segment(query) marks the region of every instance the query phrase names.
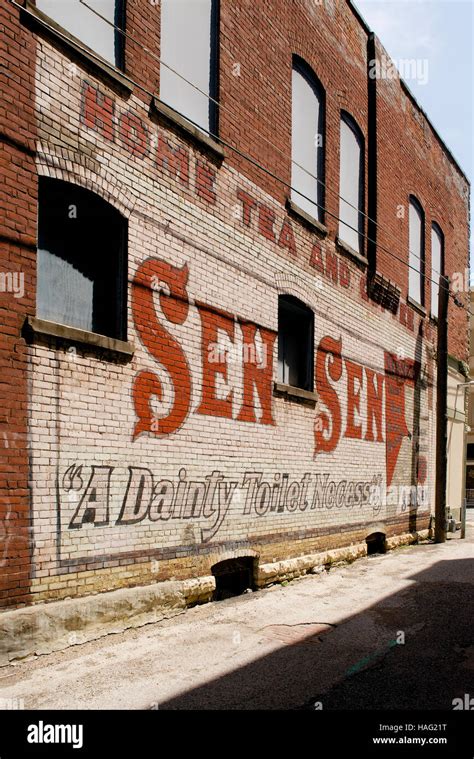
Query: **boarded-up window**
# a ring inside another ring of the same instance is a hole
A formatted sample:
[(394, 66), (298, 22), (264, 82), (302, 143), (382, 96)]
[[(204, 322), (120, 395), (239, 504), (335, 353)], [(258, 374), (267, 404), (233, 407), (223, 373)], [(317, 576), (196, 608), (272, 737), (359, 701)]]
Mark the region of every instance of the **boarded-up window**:
[(161, 0), (161, 51), (160, 82), (160, 99), (206, 132), (216, 133), (216, 105), (208, 97), (216, 98), (216, 74), (217, 4), (215, 0)]
[(431, 313), (433, 317), (437, 318), (438, 314), (439, 279), (443, 272), (443, 260), (444, 256), (443, 245), (443, 235), (440, 228), (433, 222), (431, 232), (431, 260), (432, 264), (431, 271)]
[[(114, 28), (123, 29), (124, 0), (87, 0), (89, 8), (78, 0), (36, 0), (36, 7), (112, 65), (123, 68), (123, 58), (124, 38), (122, 34)], [(95, 13), (90, 8), (94, 9)]]
[(352, 118), (344, 113), (341, 118), (340, 131), (340, 168), (339, 239), (359, 253), (363, 253), (364, 217), (364, 181), (363, 177), (364, 155), (364, 147), (363, 136)]
[(311, 391), (313, 390), (314, 336), (314, 318), (313, 311), (296, 298), (290, 295), (279, 295), (278, 325), (278, 381), (285, 384)]
[(419, 203), (412, 197), (409, 204), (409, 296), (415, 301), (423, 306), (424, 298), (423, 286), (424, 278), (424, 227), (423, 212)]
[(50, 321), (120, 339), (126, 339), (126, 254), (127, 222), (116, 209), (90, 191), (62, 181), (41, 177), (39, 183), (38, 247), (37, 272), (37, 317)]
[(307, 66), (296, 57), (293, 64), (292, 81), (292, 171), (291, 182), (292, 188), (291, 197), (294, 203), (321, 223), (324, 218), (324, 178), (323, 174), (324, 160), (323, 132), (324, 128), (324, 92)]

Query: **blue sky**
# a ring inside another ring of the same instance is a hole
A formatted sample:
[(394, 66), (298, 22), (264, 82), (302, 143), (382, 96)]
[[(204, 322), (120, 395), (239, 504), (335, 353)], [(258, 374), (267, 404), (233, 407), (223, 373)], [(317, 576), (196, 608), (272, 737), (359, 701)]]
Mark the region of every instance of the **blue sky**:
[[(414, 58), (427, 61), (427, 80), (425, 84), (420, 83), (424, 77), (406, 79), (408, 86), (468, 178), (473, 183), (473, 49), (474, 0), (354, 0), (354, 4), (358, 9), (370, 28), (377, 34), (388, 53), (395, 61)], [(474, 268), (473, 244), (471, 238), (471, 268)]]

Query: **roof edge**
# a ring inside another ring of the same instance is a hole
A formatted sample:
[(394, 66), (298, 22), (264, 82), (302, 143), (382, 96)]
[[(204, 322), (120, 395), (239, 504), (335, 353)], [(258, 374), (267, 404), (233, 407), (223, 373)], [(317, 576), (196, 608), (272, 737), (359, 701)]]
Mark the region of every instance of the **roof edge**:
[[(433, 134), (436, 138), (449, 158), (451, 162), (462, 176), (470, 188), (471, 183), (464, 171), (450, 149), (446, 144), (435, 127), (425, 111), (420, 105), (403, 78), (399, 75), (399, 81), (401, 87), (417, 109), (422, 114), (429, 126)], [(357, 8), (354, 4), (353, 0), (346, 0), (347, 3), (357, 20), (368, 35), (378, 40), (384, 49), (383, 42), (369, 26)], [(391, 56), (389, 56), (391, 61)]]

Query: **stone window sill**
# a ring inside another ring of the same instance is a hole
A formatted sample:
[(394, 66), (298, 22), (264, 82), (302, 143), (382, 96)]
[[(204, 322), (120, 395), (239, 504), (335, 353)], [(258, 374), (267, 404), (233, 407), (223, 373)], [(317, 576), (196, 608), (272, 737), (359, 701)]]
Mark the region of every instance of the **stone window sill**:
[(25, 0), (24, 7), (20, 16), (22, 23), (33, 31), (41, 33), (58, 46), (64, 48), (67, 52), (86, 64), (93, 72), (120, 91), (124, 96), (128, 96), (133, 90), (133, 84), (121, 71), (103, 59), (52, 19), (37, 8), (29, 0)]
[(274, 394), (278, 396), (284, 396), (289, 400), (308, 404), (314, 407), (317, 404), (318, 396), (316, 392), (309, 391), (278, 382), (274, 382)]
[(336, 237), (336, 245), (338, 249), (342, 254), (351, 259), (359, 266), (364, 269), (367, 267), (368, 263), (366, 256), (357, 251), (339, 238), (340, 237)]
[(409, 296), (407, 298), (407, 303), (416, 311), (422, 316), (425, 317), (427, 313), (425, 308), (419, 303), (415, 300)]
[(199, 129), (172, 108), (161, 101), (154, 96), (151, 106), (151, 114), (163, 119), (175, 127), (186, 137), (190, 138), (201, 148), (212, 155), (217, 161), (222, 162), (225, 157), (225, 152), (220, 143)]
[(291, 214), (304, 223), (319, 234), (324, 237), (328, 235), (328, 231), (327, 227), (302, 209), (288, 197), (286, 204), (286, 208)]
[(55, 338), (68, 343), (72, 343), (85, 346), (102, 351), (106, 351), (110, 356), (114, 356), (118, 358), (130, 360), (133, 356), (134, 352), (134, 346), (132, 343), (116, 339), (95, 333), (34, 317), (28, 316), (25, 322), (24, 328), (26, 339), (30, 342), (37, 342), (49, 338)]

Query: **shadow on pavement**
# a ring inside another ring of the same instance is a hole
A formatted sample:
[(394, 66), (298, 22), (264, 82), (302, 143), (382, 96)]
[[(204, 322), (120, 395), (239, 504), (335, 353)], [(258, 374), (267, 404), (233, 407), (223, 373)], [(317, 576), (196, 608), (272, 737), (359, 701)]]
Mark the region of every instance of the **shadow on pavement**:
[[(160, 704), (159, 710), (280, 709), (316, 709), (319, 701), (324, 710), (429, 709), (452, 710), (453, 699), (474, 692), (474, 593), (474, 559), (439, 561), (428, 569), (411, 576), (412, 585), (400, 592), (387, 597), (358, 614), (347, 618), (335, 626), (324, 625), (324, 619), (309, 620), (305, 631), (304, 625), (285, 626), (294, 628), (278, 638), (281, 647), (247, 665)], [(272, 625), (273, 630), (262, 631), (262, 638), (278, 637), (278, 625)]]

